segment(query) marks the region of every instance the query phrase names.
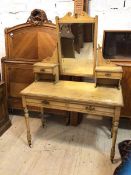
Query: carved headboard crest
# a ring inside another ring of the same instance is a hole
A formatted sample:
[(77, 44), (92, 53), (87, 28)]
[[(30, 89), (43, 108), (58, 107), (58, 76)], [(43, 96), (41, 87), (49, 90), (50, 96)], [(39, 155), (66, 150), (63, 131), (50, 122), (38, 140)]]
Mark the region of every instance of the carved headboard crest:
[(48, 20), (47, 16), (44, 10), (38, 9), (34, 9), (31, 13), (28, 19), (27, 18), (27, 23), (30, 23), (36, 25), (42, 25), (44, 23), (53, 23), (49, 20)]

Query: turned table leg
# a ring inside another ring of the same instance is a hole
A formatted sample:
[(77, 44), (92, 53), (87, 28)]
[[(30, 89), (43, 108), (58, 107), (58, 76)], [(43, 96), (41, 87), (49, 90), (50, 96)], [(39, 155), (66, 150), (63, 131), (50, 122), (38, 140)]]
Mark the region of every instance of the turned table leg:
[(25, 97), (22, 97), (22, 99), (24, 110), (25, 116), (25, 120), (27, 131), (27, 139), (29, 147), (33, 146), (32, 145), (31, 138), (30, 127), (29, 120), (29, 116), (28, 109), (27, 109)]
[(25, 115), (25, 119), (27, 131), (27, 139), (29, 147), (33, 146), (32, 145), (31, 140), (30, 128), (29, 121), (29, 116), (28, 109), (26, 108), (24, 108)]
[(70, 123), (70, 112), (68, 110), (66, 113), (66, 125), (67, 127)]
[(41, 107), (41, 120), (43, 128), (45, 127), (46, 121), (44, 114), (44, 109), (45, 108)]
[(111, 139), (113, 136), (113, 126), (114, 120), (113, 122), (114, 117), (112, 120), (111, 133)]
[(116, 107), (115, 110), (115, 114), (113, 118), (112, 134), (112, 145), (110, 157), (112, 163), (113, 163), (115, 154), (115, 147), (117, 136), (119, 122), (120, 114), (120, 107)]

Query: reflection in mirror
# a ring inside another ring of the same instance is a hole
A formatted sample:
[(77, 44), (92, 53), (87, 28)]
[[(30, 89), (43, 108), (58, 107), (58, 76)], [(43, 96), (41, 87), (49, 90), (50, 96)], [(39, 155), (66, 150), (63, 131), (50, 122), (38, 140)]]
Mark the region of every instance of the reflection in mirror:
[[(75, 24), (60, 24), (60, 30), (61, 38), (60, 36), (61, 48), (61, 56), (63, 59), (63, 67), (65, 72), (68, 73), (68, 71), (76, 74), (76, 73), (80, 75), (82, 72), (82, 70), (84, 75), (87, 71), (88, 68), (88, 74), (92, 75), (93, 73), (94, 56), (93, 53), (93, 42), (94, 42), (93, 38), (94, 38), (93, 34), (94, 28), (94, 24), (87, 24), (81, 23), (77, 23)], [(74, 71), (78, 70), (75, 73)], [(74, 59), (76, 60), (71, 60)], [(70, 69), (71, 67), (71, 71)]]
[(84, 15), (77, 18), (74, 16), (70, 16), (70, 14), (67, 14), (64, 18), (58, 19), (58, 23), (57, 21), (58, 27), (57, 26), (58, 34), (58, 41), (59, 56), (61, 69), (61, 73), (65, 75), (79, 76), (88, 77), (92, 77), (94, 74), (94, 69), (96, 57), (96, 45), (97, 33), (97, 16), (96, 18), (92, 18), (85, 14)]
[(61, 50), (62, 58), (69, 58), (84, 59), (92, 59), (93, 55), (93, 31), (94, 27), (93, 24), (60, 24), (61, 42)]

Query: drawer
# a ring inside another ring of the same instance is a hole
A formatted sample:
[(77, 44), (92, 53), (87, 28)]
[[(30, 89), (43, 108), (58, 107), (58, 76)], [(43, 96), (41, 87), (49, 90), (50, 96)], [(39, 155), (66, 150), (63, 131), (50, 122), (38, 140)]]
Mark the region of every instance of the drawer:
[(53, 69), (49, 68), (43, 68), (39, 67), (35, 67), (33, 68), (34, 72), (39, 73), (44, 73), (42, 74), (47, 73), (53, 73)]
[(98, 115), (109, 116), (113, 116), (114, 114), (114, 108), (112, 107), (101, 106), (97, 105), (87, 104), (80, 104), (68, 102), (60, 101), (51, 100), (45, 99), (41, 100), (35, 99), (26, 98), (26, 101), (27, 105), (32, 106), (42, 107), (56, 109), (71, 111), (85, 113)]
[(69, 104), (69, 107), (71, 111), (73, 111), (85, 113), (99, 115), (108, 116), (112, 116), (114, 113), (114, 108), (112, 107), (101, 106), (89, 104), (80, 104), (82, 105), (78, 104), (71, 104), (73, 103)]
[[(60, 101), (53, 101), (53, 100), (43, 100), (41, 102), (43, 107), (44, 106), (44, 107), (51, 107), (52, 108), (56, 107), (58, 109), (60, 108), (61, 109), (61, 107), (64, 107), (65, 110), (67, 110), (68, 107), (68, 103), (60, 102)], [(57, 107), (58, 107), (58, 108)], [(63, 108), (62, 108), (63, 109)]]
[(27, 105), (35, 106), (49, 108), (57, 109), (68, 110), (68, 103), (66, 103), (58, 101), (43, 99), (44, 100), (31, 99), (27, 99), (26, 97), (26, 101)]
[(119, 73), (115, 72), (117, 73), (113, 72), (96, 72), (96, 78), (103, 78), (116, 79), (121, 79), (122, 77), (122, 73)]

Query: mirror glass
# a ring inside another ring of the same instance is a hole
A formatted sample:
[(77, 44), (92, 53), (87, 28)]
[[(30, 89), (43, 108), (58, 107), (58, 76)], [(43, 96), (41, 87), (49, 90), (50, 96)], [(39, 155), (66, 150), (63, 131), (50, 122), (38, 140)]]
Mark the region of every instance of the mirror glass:
[(82, 76), (86, 76), (90, 77), (93, 76), (94, 64), (94, 28), (95, 24), (93, 23), (59, 23), (60, 39), (60, 43), (61, 49), (60, 47), (61, 56), (62, 62), (61, 60), (62, 66), (62, 70), (63, 74), (68, 75)]

